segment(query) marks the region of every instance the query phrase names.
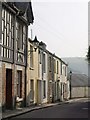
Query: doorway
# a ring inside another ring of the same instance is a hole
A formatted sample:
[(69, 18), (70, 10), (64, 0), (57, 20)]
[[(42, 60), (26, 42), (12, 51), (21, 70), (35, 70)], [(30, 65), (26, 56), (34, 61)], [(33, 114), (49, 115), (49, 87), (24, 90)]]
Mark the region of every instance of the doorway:
[(34, 80), (30, 80), (30, 103), (34, 103)]
[(12, 109), (12, 69), (6, 69), (6, 109)]
[(41, 104), (42, 102), (42, 88), (41, 90), (42, 87), (41, 80), (38, 80), (38, 89), (37, 93), (38, 97), (38, 104)]

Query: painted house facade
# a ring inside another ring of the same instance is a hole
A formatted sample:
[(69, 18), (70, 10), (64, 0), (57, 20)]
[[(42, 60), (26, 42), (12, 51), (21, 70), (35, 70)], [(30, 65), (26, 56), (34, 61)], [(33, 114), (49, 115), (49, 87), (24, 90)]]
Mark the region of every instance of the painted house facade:
[[(8, 109), (13, 109), (17, 107), (19, 105), (24, 106), (26, 101), (26, 66), (27, 61), (26, 57), (27, 53), (27, 43), (28, 29), (28, 25), (31, 23), (33, 23), (33, 15), (32, 11), (31, 2), (29, 3), (27, 2), (26, 4), (24, 3), (20, 3), (4, 2), (0, 2), (1, 11), (0, 16), (1, 19), (0, 24), (1, 27), (0, 32), (0, 57), (0, 68), (2, 76), (1, 85), (2, 83), (2, 102), (1, 102), (3, 110)], [(22, 104), (18, 104), (20, 100), (21, 102), (22, 100)], [(26, 5), (23, 7), (23, 12), (22, 9), (23, 4), (24, 4)], [(31, 17), (28, 17), (29, 13)], [(27, 11), (26, 9), (27, 6)]]
[(36, 58), (37, 60), (36, 55), (38, 53), (33, 53), (37, 51), (34, 51), (34, 46), (31, 39), (28, 39), (28, 48), (27, 63), (27, 94), (26, 92), (27, 96), (26, 94), (27, 98), (26, 96), (27, 100), (26, 98), (27, 103), (27, 107), (28, 106), (32, 104), (35, 104), (36, 102), (36, 96), (35, 98), (36, 94), (35, 92), (38, 91), (36, 89), (36, 85), (35, 87), (36, 83), (36, 79), (38, 75), (37, 70), (38, 70), (36, 66), (38, 65), (38, 60), (36, 63), (35, 60)]
[(48, 79), (47, 77), (48, 81), (48, 85), (47, 94), (48, 101), (46, 102), (50, 103), (54, 102), (54, 73), (53, 75), (54, 71), (54, 62), (53, 55), (49, 50), (47, 53), (47, 66), (48, 64), (47, 71), (47, 75)]
[(48, 68), (47, 72), (48, 70), (47, 74), (48, 72), (48, 88), (47, 92), (48, 96), (48, 103), (54, 102), (57, 101), (61, 101), (68, 100), (70, 95), (69, 82), (69, 80), (67, 78), (67, 69), (68, 65), (63, 61), (62, 60), (62, 59), (48, 51), (47, 54), (48, 52), (48, 62), (47, 66), (48, 64), (47, 70)]
[[(58, 101), (62, 101), (66, 99), (67, 99), (69, 89), (68, 86), (69, 88), (67, 77), (67, 64), (65, 63), (58, 57), (54, 54), (53, 54), (49, 51), (46, 49), (46, 45), (43, 41), (39, 42), (35, 36), (35, 38), (34, 40), (30, 40), (29, 38), (28, 45), (28, 55), (27, 76), (27, 105), (37, 104), (50, 103)], [(67, 89), (68, 91), (66, 91)], [(37, 43), (39, 44), (36, 44)]]
[(66, 65), (64, 61), (61, 61), (61, 82), (60, 80), (61, 84), (60, 82), (61, 86), (61, 101), (66, 100), (68, 100), (70, 95), (69, 84), (69, 80), (67, 78), (67, 63)]
[(46, 44), (45, 43), (41, 41), (39, 44), (39, 55), (38, 53), (39, 57), (38, 72), (38, 76), (39, 74), (38, 79), (38, 103), (43, 104), (43, 103), (47, 103), (47, 85), (48, 85), (47, 81), (48, 83), (47, 78), (47, 55)]
[(30, 40), (29, 38), (28, 45), (28, 63), (27, 67), (28, 65), (27, 70), (27, 105), (35, 104), (39, 104), (46, 103), (47, 101), (47, 56), (46, 47), (45, 43), (41, 42), (38, 41), (36, 37), (35, 38), (34, 40)]
[(53, 58), (54, 56), (54, 82), (55, 86), (54, 90), (55, 88), (54, 99), (56, 101), (60, 101), (61, 95), (60, 81), (61, 79), (60, 80), (61, 76), (61, 71), (60, 73), (61, 69), (61, 65), (60, 67), (61, 63), (61, 59), (59, 58), (54, 54)]
[(54, 54), (53, 53), (53, 58), (54, 62), (53, 63), (55, 64), (52, 64), (53, 68), (53, 72), (54, 76), (53, 74), (54, 80), (53, 81), (53, 85), (54, 89), (53, 87), (54, 91), (53, 93), (54, 95), (53, 94), (54, 98), (54, 102), (57, 101), (62, 101), (70, 99), (69, 98), (69, 82), (67, 78), (67, 64), (63, 61), (62, 60), (62, 59), (57, 56)]

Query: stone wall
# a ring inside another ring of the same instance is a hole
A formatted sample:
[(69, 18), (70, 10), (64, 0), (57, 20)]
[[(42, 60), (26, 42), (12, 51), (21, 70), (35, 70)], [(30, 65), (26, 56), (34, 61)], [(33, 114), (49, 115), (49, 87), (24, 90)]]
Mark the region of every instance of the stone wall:
[(0, 120), (2, 117), (2, 62), (0, 60)]
[[(17, 70), (21, 70), (22, 72), (22, 91), (21, 89), (22, 93), (23, 102), (24, 104), (25, 96), (25, 67), (21, 66), (20, 65), (18, 69), (17, 65), (6, 63), (2, 62), (2, 66), (0, 68), (0, 83), (1, 81), (0, 86), (0, 104), (2, 101), (3, 110), (7, 109), (6, 108), (6, 104), (5, 106), (6, 102), (6, 69), (9, 68), (7, 69), (12, 69), (12, 108), (14, 109), (16, 106), (16, 102), (17, 88)], [(1, 77), (2, 75), (2, 79)]]
[(72, 90), (72, 95), (71, 93), (72, 97), (73, 98), (86, 97), (90, 97), (89, 95), (90, 87), (89, 88), (87, 87), (73, 87)]

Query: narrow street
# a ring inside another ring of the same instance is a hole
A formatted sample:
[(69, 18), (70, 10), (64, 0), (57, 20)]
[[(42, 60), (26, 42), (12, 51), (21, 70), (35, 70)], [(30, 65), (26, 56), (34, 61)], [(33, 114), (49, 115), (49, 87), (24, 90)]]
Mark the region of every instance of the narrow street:
[(36, 110), (22, 115), (9, 119), (12, 120), (18, 118), (88, 118), (89, 109), (88, 108), (90, 104), (90, 102), (84, 101), (84, 100), (82, 101), (72, 102), (68, 104), (58, 105), (51, 107), (43, 109)]

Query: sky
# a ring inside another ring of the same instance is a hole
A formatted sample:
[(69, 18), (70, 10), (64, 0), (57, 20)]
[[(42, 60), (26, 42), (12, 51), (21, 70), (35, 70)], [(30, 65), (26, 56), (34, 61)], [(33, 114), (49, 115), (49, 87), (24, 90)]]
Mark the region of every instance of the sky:
[(31, 37), (31, 28), (32, 30), (32, 38), (33, 40), (36, 34), (38, 40), (43, 42), (46, 43), (47, 47), (47, 48), (50, 52), (54, 53), (59, 57), (85, 57), (87, 53), (88, 47), (88, 0), (41, 0), (33, 0), (32, 2), (32, 6), (34, 17), (34, 22), (33, 24), (29, 26), (29, 32), (28, 34), (30, 39)]

